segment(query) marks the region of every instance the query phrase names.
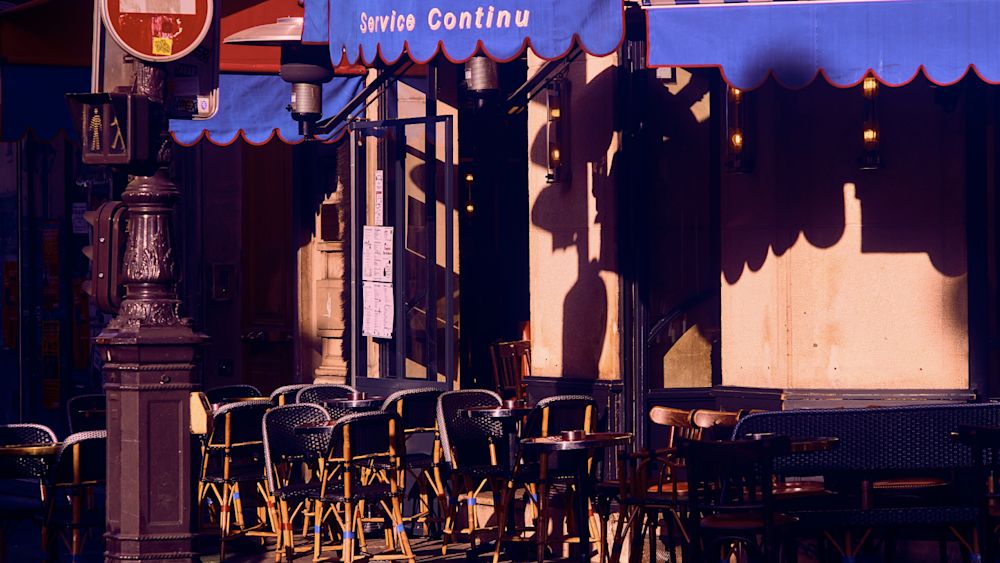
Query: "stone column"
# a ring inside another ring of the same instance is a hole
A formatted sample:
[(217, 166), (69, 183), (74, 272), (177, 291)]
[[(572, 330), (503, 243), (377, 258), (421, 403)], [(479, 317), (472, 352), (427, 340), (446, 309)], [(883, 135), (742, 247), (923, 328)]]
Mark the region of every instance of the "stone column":
[(315, 382), (320, 383), (349, 383), (347, 362), (345, 357), (346, 343), (346, 311), (348, 307), (348, 293), (346, 289), (346, 246), (345, 233), (349, 231), (347, 227), (349, 200), (347, 196), (350, 178), (350, 143), (345, 143), (338, 149), (336, 189), (322, 205), (331, 207), (336, 213), (321, 213), (320, 220), (336, 221), (336, 229), (323, 229), (324, 225), (319, 225), (319, 232), (336, 231), (316, 245), (317, 266), (324, 273), (323, 278), (315, 282), (317, 331), (322, 344), (321, 364), (315, 369)]
[[(191, 511), (191, 455), (189, 395), (193, 388), (196, 348), (206, 337), (195, 333), (179, 313), (180, 302), (176, 289), (176, 261), (172, 241), (172, 222), (179, 191), (166, 175), (170, 144), (165, 143), (152, 174), (134, 176), (121, 197), (127, 205), (127, 238), (122, 272), (127, 293), (115, 318), (96, 339), (102, 358), (108, 410), (106, 561), (130, 561), (185, 562), (198, 560), (192, 548)], [(154, 101), (162, 101), (163, 76), (160, 68), (139, 64), (137, 71), (138, 90)]]

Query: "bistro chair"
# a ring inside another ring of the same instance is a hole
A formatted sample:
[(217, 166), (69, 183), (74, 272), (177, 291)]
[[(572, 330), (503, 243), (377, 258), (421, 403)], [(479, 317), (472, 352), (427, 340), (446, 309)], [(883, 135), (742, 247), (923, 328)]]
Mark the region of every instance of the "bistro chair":
[(499, 342), (490, 347), (495, 389), (503, 398), (525, 399), (527, 395), (527, 387), (524, 378), (531, 375), (531, 341), (521, 340), (519, 341)]
[[(382, 411), (397, 414), (400, 418), (407, 447), (403, 464), (407, 472), (417, 485), (419, 506), (412, 516), (403, 518), (413, 526), (419, 522), (426, 526), (431, 520), (430, 490), (438, 501), (438, 514), (441, 519), (447, 510), (447, 497), (441, 472), (442, 446), (437, 424), (436, 405), (442, 391), (435, 388), (421, 388), (397, 391), (388, 396), (382, 406)], [(411, 438), (418, 438), (422, 436), (431, 438), (430, 453), (413, 451)]]
[[(35, 495), (7, 494), (0, 496), (0, 517), (5, 521), (13, 521), (40, 516), (49, 498), (47, 479), (54, 457), (34, 456), (1, 456), (0, 461), (0, 480), (13, 482), (17, 480), (26, 483), (34, 482)], [(45, 425), (25, 423), (0, 425), (0, 446), (41, 445), (51, 445), (57, 442), (55, 433)], [(48, 546), (48, 529), (42, 517), (41, 544), (44, 549)], [(0, 528), (0, 539), (4, 531)]]
[(216, 387), (208, 390), (205, 393), (210, 403), (214, 405), (228, 402), (250, 398), (262, 397), (262, 393), (255, 386), (242, 384), (232, 385)]
[(97, 430), (106, 430), (106, 396), (102, 394), (88, 394), (72, 397), (67, 402), (67, 414), (69, 433)]
[(795, 518), (774, 511), (772, 489), (774, 476), (773, 463), (776, 457), (787, 455), (791, 449), (789, 437), (774, 437), (756, 440), (718, 441), (698, 441), (682, 440), (677, 446), (677, 455), (684, 459), (688, 485), (688, 529), (691, 559), (697, 561), (728, 561), (731, 551), (741, 547), (769, 562), (777, 562), (780, 550), (779, 533), (794, 524)]
[(696, 409), (691, 416), (691, 424), (700, 431), (701, 435), (698, 439), (706, 441), (728, 440), (741, 417), (741, 412), (737, 412), (701, 409)]
[[(576, 464), (587, 463), (592, 471), (597, 467), (592, 456), (582, 459), (578, 453), (528, 456), (519, 451), (516, 464), (504, 490), (499, 506), (497, 521), (501, 534), (494, 553), (494, 562), (498, 562), (503, 540), (514, 540), (508, 529), (508, 515), (512, 508), (515, 490), (519, 485), (526, 489), (535, 506), (535, 516), (534, 537), (539, 561), (543, 560), (548, 541), (548, 524), (549, 520), (548, 501), (556, 483), (567, 483), (574, 479), (576, 472)], [(562, 431), (583, 430), (589, 433), (596, 430), (596, 402), (593, 397), (582, 395), (558, 395), (543, 399), (536, 404), (526, 418), (520, 434), (520, 439), (554, 436), (559, 435)], [(567, 512), (566, 522), (576, 521)], [(606, 544), (606, 538), (601, 533), (601, 544)], [(583, 530), (575, 530), (576, 535), (583, 534)], [(566, 507), (574, 506), (572, 502), (567, 501)], [(601, 559), (605, 556), (601, 547)]]
[(68, 525), (70, 538), (67, 542), (71, 557), (75, 561), (82, 551), (85, 538), (82, 530), (88, 528), (102, 529), (104, 525), (103, 517), (95, 517), (86, 525), (83, 520), (84, 502), (85, 497), (95, 497), (94, 492), (97, 487), (104, 484), (106, 479), (106, 444), (107, 432), (104, 430), (73, 433), (64, 440), (56, 457), (49, 479), (49, 486), (52, 492), (48, 499), (47, 506), (46, 528), (52, 529), (60, 507), (60, 498), (68, 499), (69, 518), (58, 518), (65, 524), (68, 520)]
[(386, 551), (400, 549), (398, 554), (385, 553), (374, 555), (371, 559), (384, 560), (405, 559), (413, 563), (414, 558), (405, 529), (401, 506), (403, 471), (402, 460), (405, 454), (405, 439), (400, 418), (394, 413), (376, 411), (349, 415), (337, 419), (330, 432), (330, 446), (321, 470), (320, 505), (314, 510), (314, 561), (320, 557), (321, 539), (326, 504), (331, 507), (330, 512), (341, 530), (342, 540), (340, 560), (351, 563), (356, 559), (356, 546), (367, 552), (364, 523), (372, 520), (365, 517), (366, 508), (381, 508), (391, 528), (386, 534)]
[[(225, 560), (225, 542), (234, 535), (275, 535), (261, 530), (269, 520), (274, 529), (274, 505), (264, 485), (264, 466), (262, 422), (265, 413), (272, 405), (267, 398), (252, 401), (229, 403), (216, 410), (213, 414), (212, 431), (203, 438), (203, 454), (201, 472), (198, 487), (198, 507), (204, 505), (207, 500), (218, 507), (217, 515), (220, 532), (220, 561)], [(266, 514), (261, 514), (260, 523), (250, 528), (245, 526), (241, 493), (241, 483), (248, 483), (260, 493), (266, 507)], [(233, 534), (232, 521), (235, 517), (238, 534)]]
[(333, 419), (352, 414), (352, 410), (338, 408), (325, 402), (334, 399), (346, 399), (351, 397), (351, 394), (356, 392), (355, 388), (349, 385), (337, 384), (314, 384), (299, 389), (296, 394), (296, 403), (310, 403), (317, 404), (325, 408)]
[(289, 562), (296, 557), (292, 522), (300, 514), (306, 515), (308, 503), (319, 500), (320, 484), (318, 480), (309, 478), (318, 474), (319, 462), (328, 448), (330, 433), (326, 432), (304, 433), (295, 431), (299, 426), (324, 424), (331, 420), (326, 410), (316, 404), (291, 404), (272, 408), (265, 413), (263, 419), (263, 440), (265, 460), (265, 473), (268, 493), (276, 501), (277, 507), (273, 514), (278, 536), (276, 547), (276, 560), (280, 561), (283, 552)]
[(488, 484), (493, 492), (495, 507), (500, 488), (509, 476), (509, 471), (506, 465), (509, 461), (507, 439), (500, 421), (489, 418), (469, 417), (463, 412), (466, 408), (483, 406), (498, 407), (503, 403), (497, 393), (488, 390), (470, 389), (442, 393), (437, 402), (437, 421), (440, 432), (445, 463), (450, 472), (450, 479), (452, 484), (450, 501), (444, 529), (442, 553), (446, 555), (449, 542), (455, 534), (454, 528), (459, 501), (464, 501), (467, 507), (467, 528), (458, 531), (469, 535), (471, 549), (475, 549), (478, 536), (490, 531), (485, 526), (481, 526), (477, 513), (478, 496)]
[(299, 390), (310, 386), (312, 384), (294, 384), (279, 387), (270, 394), (270, 399), (275, 406), (279, 406), (296, 402), (296, 396)]
[(693, 422), (694, 411), (655, 405), (649, 412), (650, 422), (666, 431), (666, 447), (656, 450), (644, 450), (620, 458), (618, 486), (619, 504), (622, 508), (613, 541), (611, 561), (620, 560), (626, 532), (630, 534), (630, 562), (641, 561), (644, 537), (650, 533), (650, 558), (654, 557), (657, 550), (655, 530), (659, 521), (665, 522), (664, 539), (671, 558), (676, 559), (676, 539), (678, 535), (683, 543), (688, 539), (682, 516), (686, 513), (687, 489), (682, 461), (673, 455), (680, 440), (700, 440), (704, 431)]

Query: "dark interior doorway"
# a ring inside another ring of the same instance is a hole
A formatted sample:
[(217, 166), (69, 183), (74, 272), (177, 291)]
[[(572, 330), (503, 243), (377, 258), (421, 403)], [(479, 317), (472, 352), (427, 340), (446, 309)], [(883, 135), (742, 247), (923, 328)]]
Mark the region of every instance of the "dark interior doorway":
[(460, 215), (461, 299), (462, 336), (461, 341), (461, 387), (492, 387), (492, 366), (488, 349), (493, 342), (522, 339), (529, 319), (528, 172), (527, 112), (508, 113), (506, 105), (507, 97), (525, 82), (528, 73), (526, 60), (521, 58), (497, 66), (498, 89), (472, 92), (464, 82), (459, 89), (459, 159), (458, 190)]

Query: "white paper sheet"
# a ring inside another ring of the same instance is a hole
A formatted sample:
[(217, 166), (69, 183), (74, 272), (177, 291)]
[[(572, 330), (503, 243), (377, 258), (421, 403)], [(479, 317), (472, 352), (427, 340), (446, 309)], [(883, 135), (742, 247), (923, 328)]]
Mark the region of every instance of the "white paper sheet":
[(392, 282), (393, 270), (393, 227), (371, 226), (364, 226), (363, 230), (362, 253), (362, 281), (369, 281)]
[(363, 311), (362, 334), (369, 337), (387, 339), (392, 338), (394, 319), (394, 306), (393, 285), (389, 283), (370, 281), (363, 281)]

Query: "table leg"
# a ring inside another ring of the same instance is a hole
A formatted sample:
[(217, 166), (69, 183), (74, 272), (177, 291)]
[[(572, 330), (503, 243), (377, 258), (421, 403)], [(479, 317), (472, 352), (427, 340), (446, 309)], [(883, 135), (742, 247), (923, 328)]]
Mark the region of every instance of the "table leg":
[(579, 536), (579, 546), (580, 552), (579, 556), (581, 563), (589, 563), (591, 542), (590, 541), (589, 524), (588, 503), (591, 496), (590, 475), (588, 464), (584, 462), (576, 464), (576, 482), (575, 509), (576, 523)]

